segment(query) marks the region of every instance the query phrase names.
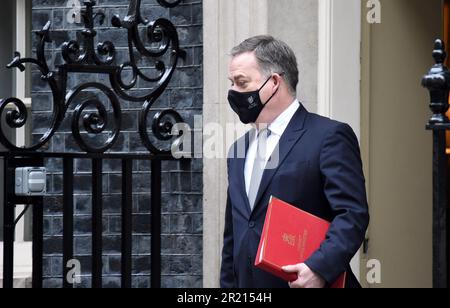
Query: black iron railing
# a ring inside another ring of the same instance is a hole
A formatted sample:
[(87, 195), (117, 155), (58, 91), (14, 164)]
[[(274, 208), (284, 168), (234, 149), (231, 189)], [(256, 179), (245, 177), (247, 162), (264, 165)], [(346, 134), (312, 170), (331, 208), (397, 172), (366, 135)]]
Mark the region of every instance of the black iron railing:
[[(182, 123), (183, 119), (176, 111), (169, 109), (155, 114), (152, 124), (147, 123), (151, 108), (167, 87), (177, 66), (178, 60), (186, 54), (179, 46), (177, 31), (169, 20), (159, 19), (150, 22), (141, 16), (141, 0), (130, 0), (128, 15), (123, 18), (115, 15), (112, 19), (113, 26), (124, 29), (128, 36), (129, 61), (115, 66), (116, 52), (113, 42), (107, 41), (94, 46), (94, 39), (98, 33), (93, 26), (97, 19), (101, 22), (105, 17), (104, 13), (95, 11), (95, 1), (84, 1), (85, 8), (81, 11), (85, 27), (81, 32), (82, 42), (70, 41), (63, 44), (61, 52), (65, 63), (50, 70), (45, 57), (45, 46), (51, 42), (49, 21), (38, 34), (39, 38), (36, 50), (36, 58), (22, 58), (17, 52), (8, 67), (25, 71), (25, 64), (31, 64), (39, 69), (42, 79), (50, 86), (53, 96), (53, 114), (50, 128), (30, 147), (18, 147), (9, 140), (0, 124), (0, 143), (8, 150), (0, 154), (4, 161), (5, 178), (4, 209), (4, 271), (3, 284), (5, 288), (13, 288), (15, 211), (15, 206), (21, 204), (33, 205), (33, 288), (43, 287), (43, 197), (18, 197), (14, 191), (14, 173), (16, 168), (43, 166), (46, 158), (61, 158), (63, 163), (63, 284), (65, 288), (73, 287), (72, 282), (67, 279), (68, 271), (67, 263), (74, 257), (74, 159), (87, 159), (92, 161), (92, 287), (102, 287), (102, 182), (103, 160), (112, 159), (122, 165), (122, 287), (131, 287), (132, 243), (132, 170), (133, 160), (151, 160), (151, 166), (151, 261), (151, 287), (161, 287), (161, 184), (162, 160), (175, 160), (170, 149), (172, 145), (181, 143), (181, 135), (172, 135), (172, 128), (177, 123)], [(143, 145), (149, 150), (145, 153), (114, 153), (108, 152), (115, 144), (121, 131), (122, 113), (119, 99), (143, 103), (139, 117), (139, 134)], [(76, 153), (56, 153), (42, 151), (70, 113), (72, 135), (81, 151)], [(25, 104), (18, 98), (9, 98), (0, 101), (0, 116), (6, 112), (6, 125), (15, 129), (23, 127), (28, 119)], [(84, 83), (72, 89), (67, 90), (67, 77), (73, 73), (103, 74), (108, 77), (111, 87), (95, 82)], [(148, 76), (136, 65), (135, 50), (143, 57), (153, 60), (157, 76)], [(76, 98), (89, 89), (102, 93), (112, 106), (112, 120), (103, 101), (95, 97), (76, 104)], [(156, 84), (149, 92), (140, 96), (135, 96), (128, 91), (136, 86), (139, 79)], [(177, 6), (181, 1), (157, 0), (165, 8)], [(94, 142), (85, 135), (101, 136), (106, 134), (108, 138), (102, 143)], [(137, 26), (145, 26), (148, 44), (144, 44)], [(131, 81), (125, 82), (122, 75), (126, 69), (132, 72)], [(151, 127), (152, 136), (148, 135)]]
[(444, 63), (447, 56), (443, 40), (436, 40), (433, 53), (435, 64), (431, 69), (427, 75), (423, 77), (422, 85), (430, 91), (431, 107), (432, 115), (427, 125), (427, 129), (433, 131), (433, 286), (437, 288), (446, 288), (448, 281), (448, 247), (447, 238), (448, 176), (447, 172), (448, 164), (448, 158), (446, 152), (446, 132), (450, 130), (450, 122), (446, 114), (449, 108), (450, 73)]

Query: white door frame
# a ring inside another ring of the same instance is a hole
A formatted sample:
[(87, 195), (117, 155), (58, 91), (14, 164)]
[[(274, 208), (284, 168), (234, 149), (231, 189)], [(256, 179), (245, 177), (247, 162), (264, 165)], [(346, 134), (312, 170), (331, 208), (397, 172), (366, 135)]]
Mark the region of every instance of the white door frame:
[[(318, 84), (318, 113), (324, 116), (347, 123), (352, 127), (359, 140), (361, 140), (361, 105), (360, 101), (361, 95), (360, 85), (361, 75), (361, 65), (360, 61), (361, 53), (361, 0), (319, 0), (319, 61)], [(356, 277), (360, 279), (360, 253), (357, 253), (351, 264)]]
[[(25, 242), (25, 232), (24, 218), (22, 218), (16, 226), (14, 249), (14, 278), (26, 278), (31, 277), (32, 269), (32, 242)], [(29, 38), (29, 22), (31, 22), (28, 10), (30, 9), (28, 0), (16, 0), (15, 15), (16, 16), (14, 28), (15, 36), (14, 48), (18, 51), (25, 57), (28, 51), (27, 42)], [(31, 108), (31, 98), (27, 97), (27, 73), (19, 73), (16, 69), (13, 74), (14, 78), (14, 96), (22, 100), (28, 108)], [(25, 126), (16, 130), (16, 146), (25, 146), (26, 134)], [(3, 242), (0, 242), (0, 280), (3, 276)], [(25, 205), (18, 205), (16, 208), (17, 217), (24, 209)]]

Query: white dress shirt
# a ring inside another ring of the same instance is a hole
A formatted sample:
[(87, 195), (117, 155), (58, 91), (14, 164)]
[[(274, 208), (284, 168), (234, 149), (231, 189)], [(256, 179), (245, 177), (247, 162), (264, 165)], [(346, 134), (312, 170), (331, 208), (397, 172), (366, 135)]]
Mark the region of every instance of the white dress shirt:
[[(296, 99), (291, 105), (268, 126), (269, 132), (270, 130), (270, 135), (267, 140), (266, 163), (272, 155), (272, 154), (279, 142), (281, 137), (286, 129), (292, 118), (297, 111), (300, 106), (299, 101)], [(247, 196), (249, 192), (252, 173), (254, 163), (257, 153), (257, 144), (258, 134), (254, 134), (254, 138), (250, 143), (246, 158), (244, 173)]]

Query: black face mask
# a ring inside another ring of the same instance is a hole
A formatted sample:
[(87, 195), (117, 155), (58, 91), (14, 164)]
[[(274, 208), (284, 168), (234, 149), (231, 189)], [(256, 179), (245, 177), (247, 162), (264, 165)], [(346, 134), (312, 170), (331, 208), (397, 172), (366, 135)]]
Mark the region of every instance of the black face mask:
[(270, 101), (275, 95), (277, 91), (273, 94), (265, 104), (262, 103), (260, 97), (259, 93), (269, 81), (273, 77), (271, 76), (260, 88), (259, 90), (250, 92), (241, 92), (230, 90), (228, 96), (228, 100), (231, 107), (238, 116), (243, 124), (255, 123), (264, 108)]

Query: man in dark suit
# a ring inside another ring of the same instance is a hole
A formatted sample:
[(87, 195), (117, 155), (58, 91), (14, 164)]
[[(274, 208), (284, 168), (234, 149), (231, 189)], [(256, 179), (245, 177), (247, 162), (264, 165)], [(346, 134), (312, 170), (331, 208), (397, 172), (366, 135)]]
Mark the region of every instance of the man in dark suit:
[[(229, 181), (221, 272), (221, 287), (229, 288), (321, 288), (334, 282), (343, 272), (347, 271), (347, 287), (360, 287), (349, 266), (350, 261), (362, 244), (369, 221), (365, 184), (358, 141), (352, 129), (347, 125), (308, 112), (296, 98), (296, 89), (298, 82), (298, 71), (296, 58), (291, 48), (284, 43), (269, 36), (256, 36), (245, 41), (233, 49), (229, 70), (229, 78), (232, 84), (228, 99), (232, 108), (244, 124), (253, 124), (254, 128), (234, 144), (228, 157), (228, 177)], [(269, 200), (272, 195), (282, 200), (329, 221), (331, 225), (325, 241), (321, 246), (305, 263), (285, 266), (284, 271), (298, 273), (298, 280), (288, 283), (254, 266), (255, 259)]]

